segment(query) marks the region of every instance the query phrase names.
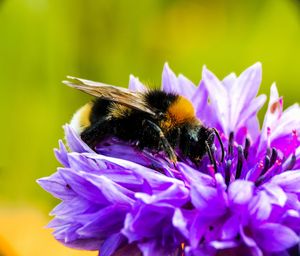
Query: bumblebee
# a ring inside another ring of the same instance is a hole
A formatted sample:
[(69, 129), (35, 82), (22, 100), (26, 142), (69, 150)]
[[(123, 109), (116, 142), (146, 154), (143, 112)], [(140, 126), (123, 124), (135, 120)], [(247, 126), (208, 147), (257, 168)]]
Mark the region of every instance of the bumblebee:
[(191, 102), (183, 96), (173, 93), (149, 89), (144, 92), (134, 92), (127, 89), (74, 77), (68, 77), (69, 81), (63, 81), (63, 83), (69, 86), (80, 90), (96, 97), (93, 101), (88, 103), (79, 109), (74, 115), (71, 121), (71, 126), (81, 137), (83, 141), (93, 148), (101, 141), (110, 136), (114, 136), (122, 140), (136, 144), (140, 150), (147, 148), (156, 151), (163, 151), (173, 163), (176, 163), (179, 156), (190, 160), (195, 164), (199, 163), (203, 156), (207, 153), (216, 171), (216, 161), (214, 157), (212, 148), (216, 134), (222, 149), (222, 162), (224, 157), (224, 149), (219, 135), (216, 129), (205, 127), (201, 121), (196, 118), (194, 108)]

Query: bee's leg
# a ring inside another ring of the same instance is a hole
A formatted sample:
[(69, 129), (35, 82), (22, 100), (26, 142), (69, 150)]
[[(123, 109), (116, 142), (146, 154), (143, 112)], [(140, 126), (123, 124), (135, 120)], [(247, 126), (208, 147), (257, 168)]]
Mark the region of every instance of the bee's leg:
[[(151, 121), (146, 119), (144, 120), (143, 121), (143, 128), (144, 132), (143, 137), (148, 138), (152, 138), (154, 142), (155, 141), (157, 140), (158, 144), (161, 144), (163, 149), (169, 158), (173, 163), (176, 163), (177, 161), (177, 157), (174, 151), (174, 150), (167, 139), (166, 138), (163, 132), (160, 127)], [(143, 142), (141, 140), (141, 142), (143, 146)], [(151, 134), (146, 134), (149, 133)]]
[(85, 130), (83, 131), (81, 135), (81, 139), (89, 146), (92, 148), (93, 148), (102, 140), (109, 134), (109, 130), (111, 127), (111, 123), (109, 120), (105, 119), (100, 119), (100, 120), (93, 124)]

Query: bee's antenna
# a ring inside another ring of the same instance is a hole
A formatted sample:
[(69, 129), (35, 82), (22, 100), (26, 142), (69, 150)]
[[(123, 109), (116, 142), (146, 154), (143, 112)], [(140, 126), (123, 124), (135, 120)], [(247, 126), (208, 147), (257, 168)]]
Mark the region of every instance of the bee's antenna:
[(207, 141), (205, 141), (205, 143), (206, 149), (211, 163), (214, 167), (216, 173), (217, 171), (217, 166), (216, 161), (213, 155), (210, 147)]
[(217, 137), (221, 147), (222, 153), (221, 162), (223, 162), (224, 161), (225, 153), (223, 144), (219, 133), (216, 128), (212, 128), (214, 131)]

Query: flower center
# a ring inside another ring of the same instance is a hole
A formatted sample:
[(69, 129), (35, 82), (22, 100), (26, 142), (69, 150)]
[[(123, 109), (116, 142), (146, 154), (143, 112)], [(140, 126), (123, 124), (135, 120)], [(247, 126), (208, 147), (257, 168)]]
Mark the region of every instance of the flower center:
[[(236, 144), (234, 132), (229, 133), (227, 153), (224, 163), (219, 162), (218, 167), (219, 168), (218, 172), (222, 171), (225, 182), (228, 187), (233, 180), (240, 179), (252, 180), (258, 186), (275, 175), (284, 171), (293, 169), (296, 162), (296, 150), (299, 145), (296, 129), (291, 132), (291, 142), (289, 146), (290, 156), (285, 157), (281, 149), (274, 147), (271, 148), (271, 129), (267, 129), (267, 149), (265, 154), (257, 164), (252, 167), (249, 166), (253, 158), (250, 152), (251, 144), (250, 139), (246, 137), (244, 146)], [(208, 168), (211, 175), (216, 174), (209, 168)]]

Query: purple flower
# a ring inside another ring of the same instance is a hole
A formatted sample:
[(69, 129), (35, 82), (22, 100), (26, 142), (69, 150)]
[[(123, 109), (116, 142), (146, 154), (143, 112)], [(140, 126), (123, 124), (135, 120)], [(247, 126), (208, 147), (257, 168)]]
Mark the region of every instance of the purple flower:
[[(220, 162), (221, 152), (218, 140), (213, 151), (217, 164), (216, 170), (211, 166), (208, 156), (204, 157), (198, 167), (188, 162), (181, 162), (175, 167), (161, 154), (148, 151), (140, 151), (130, 144), (114, 138), (102, 142), (96, 148), (96, 152), (90, 149), (68, 125), (64, 126), (69, 151), (60, 140), (59, 147), (55, 152), (57, 158), (63, 166), (50, 177), (43, 178), (38, 181), (43, 188), (62, 201), (51, 213), (55, 216), (48, 226), (54, 229), (54, 235), (57, 240), (71, 247), (89, 250), (97, 250), (103, 255), (265, 255), (300, 255), (296, 247), (299, 243), (300, 225), (300, 142), (300, 107), (296, 104), (283, 111), (283, 100), (279, 96), (275, 83), (271, 87), (271, 93), (267, 110), (261, 130), (257, 117), (257, 113), (263, 105), (266, 99), (265, 95), (256, 96), (261, 82), (261, 66), (258, 62), (238, 76), (231, 74), (221, 81), (204, 66), (202, 79), (198, 87), (182, 75), (176, 76), (166, 64), (163, 71), (162, 90), (176, 92), (191, 100), (198, 116), (206, 126), (216, 128), (219, 132), (225, 148), (225, 160)], [(143, 91), (146, 87), (136, 78), (131, 75), (129, 86), (130, 90)]]

